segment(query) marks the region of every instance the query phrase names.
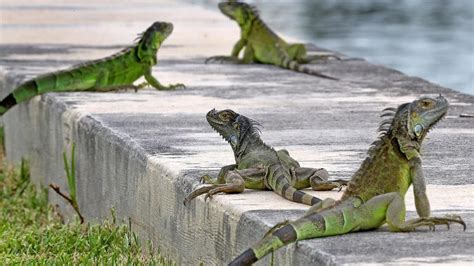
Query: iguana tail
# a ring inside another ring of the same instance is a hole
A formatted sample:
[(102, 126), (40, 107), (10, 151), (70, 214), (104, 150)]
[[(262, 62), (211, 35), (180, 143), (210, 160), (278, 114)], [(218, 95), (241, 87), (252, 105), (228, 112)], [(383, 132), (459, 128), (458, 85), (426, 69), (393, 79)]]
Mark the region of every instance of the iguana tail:
[(313, 196), (300, 190), (298, 190), (289, 184), (288, 179), (285, 174), (282, 170), (282, 167), (278, 167), (274, 168), (270, 167), (269, 171), (270, 171), (268, 180), (269, 184), (276, 193), (289, 200), (294, 202), (306, 204), (311, 206), (321, 201), (321, 199)]
[(253, 247), (246, 250), (232, 261), (229, 266), (251, 265), (268, 254), (286, 245), (296, 241), (310, 238), (314, 238), (329, 235), (327, 234), (325, 217), (320, 214), (315, 214), (310, 217), (312, 218), (306, 217), (302, 218), (295, 221), (278, 225), (272, 229), (255, 245)]
[(95, 73), (90, 74), (79, 69), (73, 69), (71, 70), (57, 71), (59, 72), (45, 74), (25, 82), (15, 89), (0, 102), (0, 115), (2, 115), (17, 104), (28, 100), (38, 95), (48, 92), (59, 92), (63, 91), (86, 90), (93, 87), (96, 81)]
[(17, 104), (16, 100), (11, 93), (7, 97), (0, 102), (0, 116), (1, 116), (6, 112), (12, 107)]
[(17, 87), (16, 89), (0, 102), (0, 116), (2, 115), (15, 105), (23, 101), (25, 101), (39, 94), (38, 92), (38, 88), (34, 80), (30, 80)]
[(317, 71), (311, 69), (305, 66), (300, 64), (293, 60), (285, 60), (284, 62), (283, 60), (282, 67), (284, 68), (298, 72), (316, 76), (328, 79), (335, 80), (340, 80), (337, 78), (333, 78), (335, 77), (328, 76)]
[(291, 201), (308, 205), (312, 206), (313, 205), (317, 203), (322, 201), (321, 199), (313, 196), (300, 190), (298, 190), (293, 187), (287, 182), (286, 181), (283, 185), (279, 185), (276, 189), (275, 187), (275, 192), (282, 196), (283, 197)]

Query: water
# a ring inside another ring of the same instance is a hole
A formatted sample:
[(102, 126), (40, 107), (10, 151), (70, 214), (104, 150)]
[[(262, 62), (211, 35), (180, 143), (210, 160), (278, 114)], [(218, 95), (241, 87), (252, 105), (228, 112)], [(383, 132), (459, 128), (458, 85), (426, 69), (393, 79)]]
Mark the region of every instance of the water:
[[(247, 1), (257, 6), (264, 21), (277, 32), (326, 48), (344, 53), (351, 56), (364, 58), (373, 63), (388, 66), (413, 76), (418, 76), (440, 85), (474, 95), (474, 0), (402, 0), (398, 1), (386, 0), (317, 0), (269, 1)], [(215, 1), (204, 0), (205, 5), (218, 11)]]

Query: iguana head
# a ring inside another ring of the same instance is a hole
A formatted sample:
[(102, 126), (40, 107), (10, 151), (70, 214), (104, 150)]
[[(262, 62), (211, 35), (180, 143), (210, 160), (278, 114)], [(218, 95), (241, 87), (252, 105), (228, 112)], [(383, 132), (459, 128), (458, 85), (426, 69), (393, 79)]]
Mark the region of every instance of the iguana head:
[(397, 139), (400, 146), (401, 151), (410, 159), (418, 155), (421, 144), (429, 130), (443, 118), (447, 112), (449, 105), (447, 101), (443, 96), (439, 95), (437, 98), (427, 97), (423, 97), (412, 102), (400, 105), (397, 109), (389, 108), (385, 109), (381, 117), (390, 117), (382, 122), (379, 129), (384, 134), (389, 134), (389, 133)]
[(149, 57), (156, 58), (157, 51), (160, 47), (162, 42), (172, 33), (173, 29), (173, 24), (166, 22), (155, 22), (142, 34), (140, 36), (137, 44), (138, 50), (138, 56), (141, 60), (145, 59)]
[(226, 2), (222, 2), (218, 4), (218, 6), (222, 13), (229, 17), (231, 19), (236, 21), (240, 25), (245, 25), (246, 23), (251, 22), (254, 18), (258, 17), (258, 13), (255, 7), (246, 3), (241, 2), (237, 1), (228, 1)]
[[(405, 106), (406, 111), (400, 113), (401, 116), (407, 115), (406, 120), (406, 125), (408, 134), (411, 139), (415, 139), (421, 142), (424, 138), (430, 129), (439, 121), (444, 117), (447, 112), (449, 105), (447, 101), (443, 96), (439, 95), (439, 96), (435, 98), (427, 97), (423, 97), (412, 102)], [(403, 120), (404, 116), (400, 118)]]
[(236, 154), (243, 151), (244, 147), (241, 145), (246, 141), (256, 138), (259, 139), (259, 135), (260, 131), (257, 127), (258, 123), (252, 120), (229, 109), (220, 111), (213, 109), (208, 112), (206, 116), (207, 120), (213, 129), (217, 131), (231, 146)]

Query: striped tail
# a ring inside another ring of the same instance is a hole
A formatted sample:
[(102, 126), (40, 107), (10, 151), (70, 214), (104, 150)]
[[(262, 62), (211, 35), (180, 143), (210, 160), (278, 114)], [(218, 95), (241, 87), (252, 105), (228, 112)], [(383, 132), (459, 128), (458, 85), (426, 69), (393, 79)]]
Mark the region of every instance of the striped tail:
[(14, 94), (9, 94), (7, 97), (0, 102), (0, 116), (1, 116), (5, 113), (11, 108), (15, 105), (17, 104), (17, 102), (13, 95)]
[(311, 69), (305, 66), (301, 65), (296, 61), (286, 59), (283, 63), (283, 67), (287, 69), (299, 72), (324, 78), (334, 80), (340, 80), (337, 78), (333, 78), (335, 77), (328, 76), (317, 71)]
[(271, 231), (253, 247), (248, 249), (229, 263), (229, 265), (236, 266), (251, 265), (268, 254), (282, 247), (298, 240), (320, 237), (323, 236), (328, 235), (326, 231), (326, 222), (324, 216), (320, 214), (315, 214), (310, 217), (312, 218), (307, 217), (301, 218), (295, 221), (288, 223), (272, 232)]
[(30, 80), (17, 87), (16, 89), (0, 102), (0, 116), (7, 112), (10, 109), (14, 106), (19, 103), (30, 99), (39, 94), (38, 92), (38, 88), (35, 81), (34, 80)]
[(288, 224), (276, 230), (275, 232), (268, 234), (261, 240), (252, 248), (250, 248), (245, 251), (231, 262), (230, 261), (229, 266), (237, 266), (250, 265), (254, 263), (263, 257), (272, 252), (284, 246), (297, 240), (297, 233), (294, 226), (292, 224)]
[(281, 165), (270, 166), (269, 170), (269, 175), (268, 182), (273, 191), (285, 198), (289, 200), (294, 202), (306, 204), (311, 206), (321, 201), (321, 199), (299, 190), (298, 190), (289, 184), (288, 179), (286, 173)]
[[(321, 199), (313, 196), (300, 190), (298, 190), (291, 186), (288, 182), (284, 182), (283, 186), (280, 185), (276, 187), (280, 187), (282, 188), (275, 191), (276, 192), (283, 197), (289, 200), (294, 202), (301, 203), (312, 206), (313, 205), (317, 203), (321, 202)], [(285, 180), (286, 181), (286, 177)]]

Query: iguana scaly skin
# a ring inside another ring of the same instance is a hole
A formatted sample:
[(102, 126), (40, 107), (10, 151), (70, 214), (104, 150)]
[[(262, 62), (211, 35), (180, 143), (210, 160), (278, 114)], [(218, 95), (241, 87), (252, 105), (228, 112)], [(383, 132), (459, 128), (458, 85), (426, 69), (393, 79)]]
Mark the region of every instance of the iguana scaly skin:
[[(436, 98), (429, 98), (425, 97), (402, 105), (395, 109), (385, 109), (382, 115), (385, 119), (380, 126), (381, 135), (368, 152), (368, 156), (354, 175), (349, 183), (347, 189), (340, 200), (327, 199), (311, 207), (305, 215), (295, 221), (281, 223), (269, 231), (263, 239), (235, 259), (228, 265), (249, 265), (273, 251), (289, 243), (300, 240), (348, 233), (357, 231), (375, 229), (386, 223), (392, 231), (401, 232), (407, 232), (412, 231), (421, 226), (428, 226), (434, 230), (435, 225), (444, 224), (457, 223), (462, 224), (465, 230), (466, 226), (459, 216), (437, 217), (430, 217), (430, 207), (426, 192), (424, 176), (421, 165), (420, 146), (428, 131), (447, 113), (448, 103), (444, 97), (440, 96)], [(404, 197), (411, 183), (414, 187), (415, 205), (420, 218), (405, 221), (405, 208)]]
[(342, 180), (328, 181), (328, 175), (326, 170), (322, 168), (317, 169), (300, 167), (299, 163), (291, 157), (286, 150), (276, 150), (268, 146), (261, 140), (257, 122), (230, 110), (217, 111), (214, 109), (207, 113), (207, 119), (212, 128), (216, 130), (232, 147), (236, 163), (222, 168), (216, 180), (206, 175), (201, 178), (212, 185), (206, 185), (190, 193), (185, 199), (184, 203), (186, 204), (199, 195), (207, 193), (206, 199), (219, 192), (232, 193), (238, 193), (243, 192), (245, 188), (264, 190), (272, 190), (287, 199), (296, 202), (312, 205), (322, 200), (299, 190), (303, 188), (311, 187), (315, 190), (330, 190), (334, 188), (340, 188), (348, 182)]
[[(331, 77), (310, 69), (300, 64), (307, 63), (315, 59), (328, 56), (316, 56), (308, 57), (306, 49), (303, 44), (289, 44), (272, 31), (260, 18), (255, 7), (245, 3), (237, 1), (219, 2), (219, 9), (227, 16), (231, 19), (236, 21), (240, 27), (241, 31), (241, 36), (238, 42), (234, 45), (231, 56), (218, 56), (207, 59), (206, 62), (213, 62), (242, 63), (246, 64), (255, 63), (272, 64), (287, 69), (333, 80), (338, 80), (337, 78)], [(243, 59), (239, 61), (238, 56), (240, 51), (245, 47)]]
[[(135, 46), (127, 48), (120, 52), (103, 59), (96, 60), (75, 66), (69, 69), (43, 75), (27, 81), (18, 87), (4, 99), (0, 103), (0, 116), (18, 103), (29, 100), (35, 96), (41, 94), (48, 92), (83, 91), (92, 91), (103, 92), (115, 90), (123, 88), (131, 88), (138, 89), (143, 87), (148, 84), (159, 90), (167, 90), (185, 86), (181, 84), (177, 84), (168, 86), (163, 86), (152, 74), (152, 68), (157, 62), (157, 53), (163, 41), (172, 33), (173, 27), (172, 23), (162, 22), (154, 22), (142, 35)], [(138, 86), (134, 86), (133, 82), (143, 76), (147, 82)]]

